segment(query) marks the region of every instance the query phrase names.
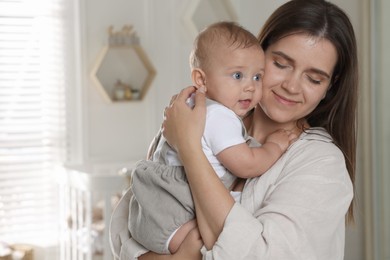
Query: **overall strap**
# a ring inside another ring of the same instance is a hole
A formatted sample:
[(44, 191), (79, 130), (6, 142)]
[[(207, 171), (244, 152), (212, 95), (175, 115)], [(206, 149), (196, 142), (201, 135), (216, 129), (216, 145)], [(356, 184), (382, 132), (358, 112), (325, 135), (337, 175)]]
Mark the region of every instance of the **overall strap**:
[(160, 152), (157, 159), (158, 159), (158, 162), (162, 164), (168, 165), (167, 156), (168, 151), (172, 150), (172, 149), (169, 145), (166, 140), (162, 135), (159, 142), (163, 142), (161, 147)]
[[(152, 142), (149, 147), (147, 155), (147, 159), (157, 161), (162, 164), (168, 164), (168, 162), (166, 159), (167, 154), (169, 150), (173, 150), (172, 149), (168, 144), (166, 140), (163, 136), (162, 133), (162, 129), (160, 128), (157, 134), (153, 139)], [(160, 150), (158, 154), (157, 153), (157, 158), (153, 158), (155, 154), (155, 152), (161, 142), (162, 142), (162, 145)]]
[(162, 136), (162, 128), (160, 128), (157, 134), (153, 139), (148, 149), (147, 155), (147, 159), (152, 161), (153, 155), (155, 152), (158, 144)]

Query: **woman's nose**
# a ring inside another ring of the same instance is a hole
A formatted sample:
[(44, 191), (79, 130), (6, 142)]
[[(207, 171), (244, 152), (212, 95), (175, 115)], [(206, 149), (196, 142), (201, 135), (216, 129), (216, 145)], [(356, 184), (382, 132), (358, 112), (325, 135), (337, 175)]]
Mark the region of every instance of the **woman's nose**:
[(297, 93), (300, 91), (301, 87), (300, 85), (301, 83), (298, 76), (294, 75), (290, 75), (284, 79), (282, 83), (282, 88), (283, 88), (290, 93)]

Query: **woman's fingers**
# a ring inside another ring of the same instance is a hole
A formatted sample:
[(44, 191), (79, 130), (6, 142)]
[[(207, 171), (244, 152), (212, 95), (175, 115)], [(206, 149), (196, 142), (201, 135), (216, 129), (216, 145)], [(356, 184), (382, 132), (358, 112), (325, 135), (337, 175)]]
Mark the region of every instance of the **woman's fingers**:
[(177, 99), (179, 101), (184, 101), (191, 96), (192, 92), (193, 93), (197, 90), (195, 86), (189, 86), (191, 87), (187, 87), (181, 90), (180, 93), (174, 98)]
[(202, 257), (200, 250), (203, 244), (198, 228), (193, 228), (189, 233), (179, 248), (179, 249), (177, 253), (176, 252), (178, 259), (191, 259), (195, 260), (197, 259), (201, 259)]
[(174, 102), (177, 97), (177, 93), (175, 96), (174, 94), (171, 98), (170, 103), (169, 101), (169, 106), (171, 106)]
[[(177, 149), (191, 144), (191, 142), (200, 142), (204, 130), (206, 109), (204, 89), (197, 90), (195, 87), (187, 87), (181, 91), (178, 95), (173, 98), (170, 106), (165, 109), (163, 125), (163, 135), (171, 146)], [(195, 105), (193, 109), (186, 103), (187, 99), (195, 92), (194, 101)]]
[[(189, 96), (196, 91), (196, 88), (194, 86), (190, 86), (180, 91), (180, 93), (178, 94), (173, 95), (170, 100), (168, 107), (172, 106), (176, 99), (180, 96), (187, 96), (185, 95)], [(168, 108), (165, 108), (164, 113), (165, 116), (165, 110)]]
[(205, 109), (206, 105), (206, 97), (205, 92), (206, 94), (206, 88), (203, 86), (201, 86), (201, 87), (197, 89), (195, 93), (194, 102), (197, 105), (193, 108), (196, 109)]

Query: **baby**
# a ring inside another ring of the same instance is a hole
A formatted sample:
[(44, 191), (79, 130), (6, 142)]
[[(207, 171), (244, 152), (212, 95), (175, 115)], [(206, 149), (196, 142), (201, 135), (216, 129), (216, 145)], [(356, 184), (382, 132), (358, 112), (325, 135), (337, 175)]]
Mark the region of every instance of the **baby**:
[[(227, 189), (231, 190), (237, 178), (250, 178), (259, 176), (268, 170), (280, 157), (287, 149), (294, 137), (282, 129), (268, 136), (265, 143), (261, 145), (251, 145), (251, 138), (247, 134), (242, 119), (260, 101), (262, 90), (262, 78), (264, 71), (264, 53), (260, 46), (256, 37), (244, 28), (233, 22), (219, 22), (209, 26), (197, 36), (190, 58), (192, 81), (197, 88), (205, 88), (207, 97), (207, 112), (205, 128), (202, 140), (202, 144), (204, 152), (219, 177)], [(132, 237), (147, 249), (162, 254), (175, 253), (190, 230), (196, 226), (194, 207), (183, 167), (177, 154), (160, 134), (153, 144), (156, 148), (151, 159), (138, 162), (132, 174), (132, 183), (133, 195), (130, 202), (129, 229)], [(230, 192), (236, 201), (240, 201), (240, 192)]]

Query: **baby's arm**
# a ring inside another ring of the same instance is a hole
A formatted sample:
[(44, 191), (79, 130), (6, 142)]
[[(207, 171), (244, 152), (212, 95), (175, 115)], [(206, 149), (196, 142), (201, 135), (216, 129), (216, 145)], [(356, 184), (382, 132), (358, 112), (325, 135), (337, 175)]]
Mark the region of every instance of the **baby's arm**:
[(231, 172), (238, 177), (245, 178), (249, 178), (259, 176), (267, 171), (280, 157), (287, 149), (289, 145), (293, 142), (296, 137), (296, 135), (286, 130), (278, 130), (267, 137), (265, 142), (261, 147), (251, 148), (245, 143), (235, 145), (225, 149), (219, 153), (217, 155), (218, 160)]

